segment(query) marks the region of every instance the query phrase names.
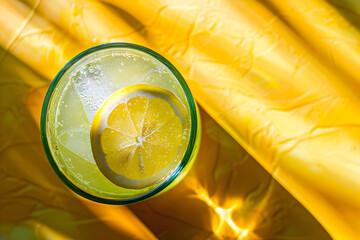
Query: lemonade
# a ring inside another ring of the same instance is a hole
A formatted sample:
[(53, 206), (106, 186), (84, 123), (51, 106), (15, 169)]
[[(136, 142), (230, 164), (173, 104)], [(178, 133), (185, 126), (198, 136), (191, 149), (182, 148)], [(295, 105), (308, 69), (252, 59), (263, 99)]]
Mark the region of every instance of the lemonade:
[(56, 173), (71, 189), (83, 196), (96, 201), (115, 204), (124, 204), (136, 202), (148, 198), (169, 187), (174, 180), (178, 181), (189, 169), (196, 154), (199, 140), (200, 124), (195, 104), (188, 88), (181, 76), (172, 65), (159, 55), (146, 48), (129, 44), (106, 44), (88, 50), (71, 60), (58, 75), (50, 87), (44, 102), (41, 123), (42, 137), (45, 151)]

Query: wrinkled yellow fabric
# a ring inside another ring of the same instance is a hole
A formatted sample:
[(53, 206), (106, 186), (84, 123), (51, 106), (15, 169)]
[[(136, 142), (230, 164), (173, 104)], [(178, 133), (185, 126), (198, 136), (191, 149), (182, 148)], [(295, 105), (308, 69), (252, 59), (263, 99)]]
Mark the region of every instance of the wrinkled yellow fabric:
[[(356, 239), (360, 233), (360, 166), (359, 55), (360, 2), (352, 1), (329, 0), (293, 1), (268, 0), (264, 1), (196, 0), (175, 1), (153, 0), (120, 1), (114, 0), (95, 1), (87, 0), (5, 0), (0, 3), (0, 135), (0, 235), (12, 239), (276, 239), (302, 238), (311, 239), (336, 239)], [(204, 110), (201, 114), (204, 128), (199, 155), (191, 172), (178, 186), (158, 197), (130, 206), (110, 206), (94, 203), (77, 196), (65, 187), (52, 171), (43, 153), (39, 133), (40, 112), (43, 99), (50, 82), (65, 63), (86, 48), (102, 43), (119, 41), (133, 42), (153, 49), (168, 58), (183, 74), (198, 102)]]

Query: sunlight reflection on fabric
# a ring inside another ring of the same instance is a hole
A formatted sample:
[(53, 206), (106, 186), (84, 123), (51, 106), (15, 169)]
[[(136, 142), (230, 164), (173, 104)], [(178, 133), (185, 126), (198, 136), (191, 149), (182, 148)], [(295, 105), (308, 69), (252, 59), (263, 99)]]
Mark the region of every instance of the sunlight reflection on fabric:
[(197, 197), (205, 202), (209, 207), (213, 208), (218, 215), (219, 219), (219, 223), (217, 225), (214, 230), (215, 234), (219, 236), (225, 235), (229, 235), (228, 234), (224, 229), (225, 229), (225, 224), (226, 224), (232, 229), (233, 233), (237, 239), (242, 239), (246, 238), (250, 230), (251, 229), (244, 229), (237, 226), (234, 222), (232, 218), (232, 214), (235, 208), (240, 206), (240, 202), (237, 202), (229, 208), (223, 208), (216, 205), (207, 194), (205, 190), (204, 189), (201, 193), (197, 194)]

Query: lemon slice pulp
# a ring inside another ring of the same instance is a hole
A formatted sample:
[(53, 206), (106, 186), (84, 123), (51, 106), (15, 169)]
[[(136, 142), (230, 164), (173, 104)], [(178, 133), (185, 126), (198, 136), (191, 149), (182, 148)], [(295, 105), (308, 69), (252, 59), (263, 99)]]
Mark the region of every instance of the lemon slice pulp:
[(97, 165), (102, 173), (111, 181), (115, 184), (122, 187), (132, 189), (136, 189), (148, 187), (168, 176), (176, 167), (184, 155), (187, 145), (190, 121), (189, 114), (180, 100), (171, 92), (163, 88), (142, 84), (137, 84), (120, 90), (111, 95), (97, 112), (94, 118), (91, 128), (91, 142), (93, 155)]

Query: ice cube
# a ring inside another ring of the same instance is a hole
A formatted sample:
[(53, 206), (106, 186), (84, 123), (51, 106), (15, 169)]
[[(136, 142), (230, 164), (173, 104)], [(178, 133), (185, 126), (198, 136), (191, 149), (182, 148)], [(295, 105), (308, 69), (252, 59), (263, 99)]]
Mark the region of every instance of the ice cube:
[(90, 125), (86, 114), (81, 101), (76, 90), (73, 82), (69, 82), (62, 92), (60, 100), (56, 110), (54, 128), (55, 126), (55, 134), (57, 135), (65, 130), (69, 129), (75, 126), (86, 125)]
[(138, 79), (136, 83), (155, 84), (154, 83), (159, 80), (158, 72), (154, 69), (150, 69), (150, 70), (143, 75), (143, 76)]
[(179, 97), (182, 102), (186, 102), (185, 95), (182, 91), (180, 84), (178, 84), (174, 75), (162, 66), (160, 64), (159, 66), (155, 66), (155, 68), (151, 69), (138, 79), (136, 83), (141, 83), (164, 88), (172, 92), (177, 96)]
[(57, 141), (58, 139), (59, 143), (72, 152), (90, 163), (95, 164), (96, 164), (92, 154), (90, 139), (90, 125), (83, 127), (75, 127), (64, 131), (59, 135), (57, 137)]
[(97, 111), (101, 106), (105, 100), (112, 92), (111, 87), (101, 68), (101, 66), (95, 62), (84, 65), (80, 70), (76, 72), (72, 78), (76, 91), (79, 96), (89, 122), (91, 124), (95, 115)]

